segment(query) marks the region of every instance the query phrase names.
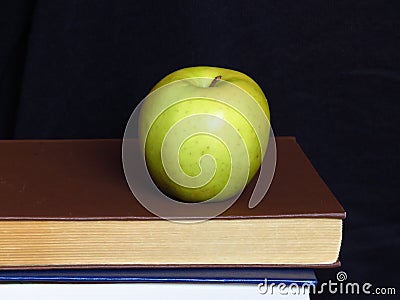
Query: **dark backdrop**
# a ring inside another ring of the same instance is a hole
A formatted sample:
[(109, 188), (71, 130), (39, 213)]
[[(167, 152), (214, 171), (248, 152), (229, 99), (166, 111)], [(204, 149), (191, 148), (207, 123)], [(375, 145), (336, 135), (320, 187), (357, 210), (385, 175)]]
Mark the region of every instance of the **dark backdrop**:
[[(399, 294), (398, 255), (400, 246), (399, 205), (399, 135), (398, 124), (400, 85), (400, 1), (155, 1), (125, 1), (41, 0), (35, 1), (3, 0), (0, 5), (0, 138), (120, 138), (132, 110), (155, 83), (165, 75), (179, 68), (196, 65), (212, 65), (240, 70), (254, 78), (266, 92), (271, 108), (272, 124), (277, 135), (294, 135), (319, 172), (347, 211), (341, 257), (342, 267), (351, 281), (370, 282), (377, 286), (396, 286)], [(319, 281), (334, 280), (337, 270), (322, 270), (318, 272)]]

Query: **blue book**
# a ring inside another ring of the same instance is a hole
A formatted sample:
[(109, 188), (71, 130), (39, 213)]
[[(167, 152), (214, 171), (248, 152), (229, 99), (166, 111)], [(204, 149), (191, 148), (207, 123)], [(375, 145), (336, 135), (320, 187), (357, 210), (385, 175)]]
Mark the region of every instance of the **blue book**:
[(294, 283), (316, 285), (316, 278), (313, 269), (295, 269), (273, 268), (120, 268), (118, 269), (60, 269), (38, 270), (0, 270), (0, 282), (77, 282), (81, 283), (86, 282), (149, 282), (153, 283), (170, 282), (176, 282), (181, 283), (185, 282), (194, 283), (198, 282), (203, 283), (230, 283), (257, 284), (263, 282), (267, 279), (269, 283), (277, 284), (282, 283), (289, 284)]
[(122, 269), (71, 269), (29, 270), (0, 270), (0, 289), (1, 299), (20, 299), (24, 300), (37, 299), (86, 299), (163, 299), (218, 299), (227, 298), (231, 300), (238, 299), (309, 299), (309, 288), (317, 283), (313, 269), (230, 268), (174, 268)]

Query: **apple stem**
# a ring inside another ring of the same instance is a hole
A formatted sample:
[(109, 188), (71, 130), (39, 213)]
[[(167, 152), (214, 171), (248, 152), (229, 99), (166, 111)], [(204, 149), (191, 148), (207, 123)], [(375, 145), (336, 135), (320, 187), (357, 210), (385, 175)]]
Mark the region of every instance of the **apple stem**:
[(220, 75), (218, 76), (216, 76), (213, 80), (209, 86), (210, 87), (214, 87), (219, 80), (221, 80), (222, 76)]

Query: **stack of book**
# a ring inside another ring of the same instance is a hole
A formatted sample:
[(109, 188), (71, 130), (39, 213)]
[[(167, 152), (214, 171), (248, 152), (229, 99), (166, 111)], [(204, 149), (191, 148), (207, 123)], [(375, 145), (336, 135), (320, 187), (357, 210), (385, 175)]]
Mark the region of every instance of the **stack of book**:
[[(52, 292), (67, 289), (71, 298), (99, 294), (96, 299), (110, 299), (119, 293), (118, 298), (144, 295), (149, 299), (157, 299), (161, 294), (165, 300), (168, 295), (185, 298), (197, 296), (203, 298), (224, 296), (255, 299), (269, 293), (269, 297), (282, 297), (278, 287), (283, 290), (291, 284), (316, 284), (313, 268), (337, 267), (342, 234), (342, 223), (346, 213), (322, 180), (293, 137), (277, 137), (276, 141), (277, 151), (277, 164), (273, 181), (264, 199), (252, 210), (247, 205), (256, 181), (250, 183), (236, 202), (222, 214), (208, 221), (189, 224), (171, 222), (152, 215), (134, 197), (126, 183), (121, 163), (121, 140), (0, 140), (0, 279), (4, 284), (0, 284), (1, 295), (21, 293), (17, 298), (42, 293), (39, 299), (55, 298)], [(307, 293), (298, 293), (299, 299), (307, 299)]]

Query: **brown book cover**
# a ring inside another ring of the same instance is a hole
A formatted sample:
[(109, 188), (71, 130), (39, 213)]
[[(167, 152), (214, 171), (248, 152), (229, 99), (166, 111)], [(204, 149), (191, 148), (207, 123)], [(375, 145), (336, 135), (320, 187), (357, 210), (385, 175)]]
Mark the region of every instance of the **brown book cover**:
[[(17, 219), (17, 220), (76, 219), (92, 220), (113, 219), (117, 220), (158, 218), (146, 210), (136, 201), (127, 184), (124, 176), (121, 159), (121, 140), (2, 140), (0, 144), (0, 220)], [(253, 209), (248, 209), (248, 200), (255, 181), (250, 184), (241, 197), (233, 206), (217, 218), (297, 217), (316, 217), (345, 218), (345, 211), (318, 174), (296, 141), (294, 137), (277, 137), (277, 165), (272, 183), (264, 200)]]
[[(148, 211), (135, 199), (128, 186), (124, 176), (121, 159), (122, 140), (97, 140), (0, 140), (0, 222), (7, 221), (83, 221), (108, 220), (113, 221), (154, 220), (160, 219)], [(345, 211), (313, 167), (294, 137), (276, 137), (277, 161), (275, 174), (269, 190), (264, 199), (253, 209), (248, 208), (248, 202), (255, 180), (250, 183), (236, 203), (216, 219), (225, 219), (316, 218), (345, 219)]]

